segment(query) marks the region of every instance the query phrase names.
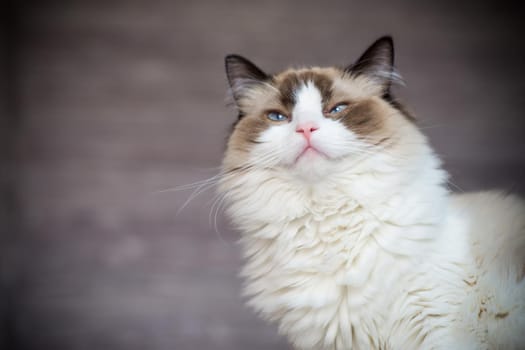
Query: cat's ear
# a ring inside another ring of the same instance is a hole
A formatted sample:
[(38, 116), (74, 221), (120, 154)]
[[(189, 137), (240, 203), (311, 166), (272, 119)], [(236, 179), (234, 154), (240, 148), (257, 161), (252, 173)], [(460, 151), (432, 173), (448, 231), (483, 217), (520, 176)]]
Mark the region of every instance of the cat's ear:
[(232, 54), (225, 57), (225, 63), (226, 73), (231, 90), (233, 99), (236, 101), (241, 97), (246, 90), (269, 79), (269, 76), (249, 60), (239, 55)]
[(394, 49), (392, 37), (388, 36), (383, 36), (374, 42), (361, 56), (356, 62), (345, 68), (345, 72), (351, 75), (356, 76), (363, 75), (373, 80), (382, 87), (384, 93), (388, 93), (392, 83), (402, 83), (401, 77), (394, 69)]

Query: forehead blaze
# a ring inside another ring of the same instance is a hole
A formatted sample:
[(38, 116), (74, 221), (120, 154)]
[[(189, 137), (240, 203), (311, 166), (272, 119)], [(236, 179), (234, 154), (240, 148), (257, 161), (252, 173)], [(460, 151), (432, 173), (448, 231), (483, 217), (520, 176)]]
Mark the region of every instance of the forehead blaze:
[(310, 83), (314, 85), (319, 90), (323, 102), (328, 102), (331, 98), (332, 94), (333, 78), (326, 74), (310, 71), (306, 71), (302, 72), (292, 72), (284, 73), (283, 75), (276, 78), (277, 88), (280, 94), (279, 98), (281, 103), (288, 109), (291, 110), (297, 102), (297, 91), (303, 86)]

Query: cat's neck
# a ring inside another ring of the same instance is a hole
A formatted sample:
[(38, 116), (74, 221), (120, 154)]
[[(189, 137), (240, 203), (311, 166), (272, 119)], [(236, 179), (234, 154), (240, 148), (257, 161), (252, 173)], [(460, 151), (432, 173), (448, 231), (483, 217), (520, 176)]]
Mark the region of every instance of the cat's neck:
[(443, 220), (448, 193), (444, 185), (447, 175), (440, 167), (440, 162), (429, 147), (421, 147), (417, 157), (400, 165), (401, 160), (389, 167), (384, 159), (371, 159), (358, 165), (342, 162), (334, 166), (330, 175), (321, 180), (306, 181), (289, 172), (282, 172), (277, 169), (264, 169), (254, 170), (250, 175), (232, 179), (235, 185), (229, 184), (230, 191), (227, 195), (232, 197), (230, 215), (243, 232), (250, 231), (269, 223), (286, 223), (304, 217), (310, 217), (320, 220), (334, 214), (344, 212), (344, 208), (350, 206), (360, 207), (362, 213), (366, 213), (377, 220), (397, 227), (408, 226), (439, 225)]

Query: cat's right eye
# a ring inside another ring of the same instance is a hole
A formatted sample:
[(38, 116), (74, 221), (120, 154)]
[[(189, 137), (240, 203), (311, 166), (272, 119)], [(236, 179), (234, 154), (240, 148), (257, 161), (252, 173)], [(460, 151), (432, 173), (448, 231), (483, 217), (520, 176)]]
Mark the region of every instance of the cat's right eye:
[(278, 122), (282, 122), (288, 120), (288, 117), (285, 115), (279, 112), (275, 111), (271, 111), (266, 114), (266, 115), (268, 119), (274, 121)]

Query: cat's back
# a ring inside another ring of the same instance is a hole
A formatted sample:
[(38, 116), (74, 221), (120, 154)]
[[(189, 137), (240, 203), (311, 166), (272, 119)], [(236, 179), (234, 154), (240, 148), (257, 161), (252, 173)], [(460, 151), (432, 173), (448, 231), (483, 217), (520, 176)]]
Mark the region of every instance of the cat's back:
[(471, 290), (462, 308), (463, 321), (466, 327), (474, 330), (478, 337), (485, 340), (488, 349), (525, 349), (525, 343), (525, 288), (525, 201), (516, 196), (495, 191), (463, 194), (452, 196), (452, 206), (454, 213), (466, 219), (468, 238), (474, 265), (469, 281)]

